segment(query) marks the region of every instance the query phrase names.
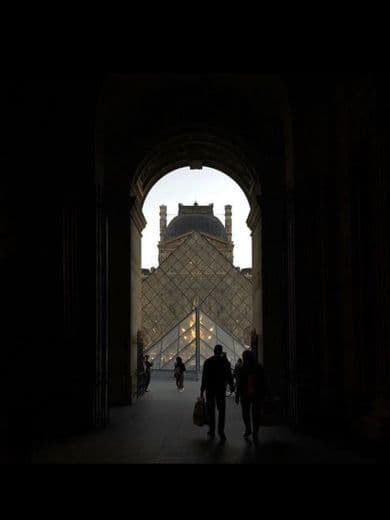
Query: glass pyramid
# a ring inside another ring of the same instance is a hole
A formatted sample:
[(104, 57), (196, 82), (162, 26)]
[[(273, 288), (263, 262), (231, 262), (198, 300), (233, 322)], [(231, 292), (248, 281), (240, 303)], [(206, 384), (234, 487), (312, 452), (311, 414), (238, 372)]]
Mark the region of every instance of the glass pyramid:
[(200, 309), (232, 337), (238, 338), (242, 345), (250, 345), (252, 322), (252, 283), (203, 235), (195, 232), (190, 234), (148, 278), (142, 282), (142, 316), (143, 324), (142, 331), (146, 350), (157, 344), (159, 340), (192, 313), (195, 307)]
[(233, 368), (247, 347), (242, 342), (228, 333), (222, 328), (200, 309), (196, 309), (183, 320), (174, 326), (173, 328), (146, 351), (154, 365), (154, 370), (163, 371), (173, 371), (177, 356), (181, 357), (188, 372), (198, 372), (202, 371), (204, 363), (207, 359), (214, 355), (214, 349), (217, 344), (222, 345)]

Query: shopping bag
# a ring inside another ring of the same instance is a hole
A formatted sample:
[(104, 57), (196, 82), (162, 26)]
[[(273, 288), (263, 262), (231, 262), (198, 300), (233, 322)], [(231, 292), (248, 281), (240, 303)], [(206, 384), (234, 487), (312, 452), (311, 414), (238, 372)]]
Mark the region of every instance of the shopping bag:
[(205, 400), (202, 398), (198, 398), (195, 404), (194, 412), (193, 417), (193, 422), (195, 426), (202, 427), (208, 424), (207, 410), (207, 406)]

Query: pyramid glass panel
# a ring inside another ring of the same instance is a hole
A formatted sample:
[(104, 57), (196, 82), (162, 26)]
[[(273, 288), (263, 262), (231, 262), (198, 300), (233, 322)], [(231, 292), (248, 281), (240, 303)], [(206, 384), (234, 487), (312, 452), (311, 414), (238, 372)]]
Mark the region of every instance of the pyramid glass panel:
[(217, 329), (217, 333), (219, 341), (227, 348), (234, 351), (234, 342), (233, 338), (222, 329), (219, 326)]
[(178, 327), (174, 327), (162, 340), (162, 350), (164, 351), (173, 343), (177, 340), (179, 335), (179, 331)]
[(176, 340), (173, 344), (164, 351), (162, 352), (161, 357), (161, 369), (164, 369), (169, 362), (174, 361), (176, 360), (178, 353), (178, 343)]
[(194, 341), (196, 338), (196, 329), (194, 326), (193, 328), (187, 331), (180, 337), (179, 344), (179, 350), (180, 350), (186, 346), (190, 342)]
[(161, 370), (169, 371), (173, 371), (176, 361), (177, 356), (176, 355), (170, 359), (165, 360), (164, 364), (161, 365)]
[(200, 343), (200, 350), (201, 358), (206, 359), (207, 359), (213, 356), (214, 354), (212, 347), (206, 343), (202, 341)]
[[(142, 309), (144, 346), (147, 351), (153, 349), (153, 355), (159, 356), (156, 344), (162, 340), (162, 352), (160, 351), (160, 368), (167, 367), (175, 350), (176, 357), (188, 345), (197, 339), (198, 351), (202, 338), (213, 352), (216, 342), (220, 343), (237, 358), (250, 343), (252, 324), (252, 282), (236, 269), (232, 264), (213, 244), (209, 239), (195, 231), (187, 235), (152, 274), (143, 281)], [(196, 339), (195, 321), (195, 308), (200, 308), (201, 337)], [(199, 369), (199, 360), (201, 356), (199, 352), (190, 365)]]
[(209, 330), (202, 326), (200, 328), (200, 336), (201, 340), (211, 345), (212, 344), (216, 345), (218, 343), (217, 338), (217, 336), (213, 333), (209, 331)]
[[(247, 349), (243, 343), (238, 339), (228, 334), (225, 330), (220, 327), (202, 311), (198, 311), (189, 315), (172, 329), (154, 345), (149, 348), (146, 352), (154, 362), (154, 370), (168, 371), (173, 370), (177, 357), (180, 356), (189, 372), (198, 372), (202, 370), (205, 360), (213, 356), (216, 344), (221, 344), (232, 366), (242, 357), (243, 352)], [(213, 329), (214, 333), (204, 327), (202, 323), (207, 325)], [(192, 325), (190, 329), (185, 328)], [(199, 331), (199, 336), (197, 337), (197, 331)]]
[(186, 370), (189, 372), (196, 372), (197, 368), (196, 356), (195, 356), (189, 360), (185, 364), (186, 366)]
[(181, 350), (180, 350), (178, 355), (182, 358), (183, 363), (185, 364), (191, 360), (196, 354), (196, 341), (194, 341), (194, 342), (187, 346)]
[(150, 360), (153, 364), (154, 369), (160, 369), (161, 351), (161, 342), (158, 342), (153, 348), (148, 351), (148, 355), (150, 356)]

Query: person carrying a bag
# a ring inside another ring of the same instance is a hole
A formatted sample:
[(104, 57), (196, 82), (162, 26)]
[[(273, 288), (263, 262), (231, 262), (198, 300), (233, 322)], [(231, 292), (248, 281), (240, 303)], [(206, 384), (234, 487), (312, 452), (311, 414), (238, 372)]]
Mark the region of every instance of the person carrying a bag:
[(225, 429), (226, 407), (226, 392), (228, 384), (232, 394), (234, 390), (234, 382), (230, 364), (223, 356), (223, 346), (217, 345), (214, 351), (215, 355), (206, 361), (204, 365), (201, 390), (201, 395), (202, 399), (206, 393), (207, 406), (210, 429), (208, 434), (211, 440), (215, 438), (216, 420), (216, 407), (218, 410), (218, 432), (222, 443), (226, 442)]
[(176, 361), (174, 372), (174, 376), (176, 380), (176, 385), (180, 393), (184, 392), (184, 377), (186, 370), (186, 368), (182, 360), (182, 358), (178, 357)]

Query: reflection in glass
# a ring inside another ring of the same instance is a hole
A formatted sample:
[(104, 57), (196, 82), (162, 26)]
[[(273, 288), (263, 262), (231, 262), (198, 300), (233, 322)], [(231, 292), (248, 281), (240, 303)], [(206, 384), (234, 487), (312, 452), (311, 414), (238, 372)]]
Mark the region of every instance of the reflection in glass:
[(178, 327), (174, 327), (162, 340), (162, 350), (164, 350), (171, 345), (174, 341), (178, 339), (178, 335), (179, 335), (178, 331)]
[(232, 336), (231, 336), (221, 328), (217, 326), (217, 331), (218, 339), (221, 343), (229, 349), (234, 352), (234, 341)]
[(190, 329), (183, 334), (180, 338), (179, 343), (179, 350), (190, 343), (196, 339), (196, 328), (194, 327)]
[(196, 355), (196, 342), (194, 342), (179, 352), (179, 355), (182, 359), (185, 364), (194, 356)]
[(191, 315), (180, 324), (180, 333), (182, 334), (186, 332), (190, 329), (195, 325), (196, 317), (195, 313), (192, 313)]
[(200, 336), (201, 340), (206, 342), (210, 344), (214, 344), (214, 347), (217, 343), (217, 337), (211, 332), (207, 329), (204, 328), (206, 327), (201, 326), (200, 329)]
[(207, 315), (202, 312), (200, 312), (200, 321), (201, 325), (211, 332), (215, 332), (215, 324)]

